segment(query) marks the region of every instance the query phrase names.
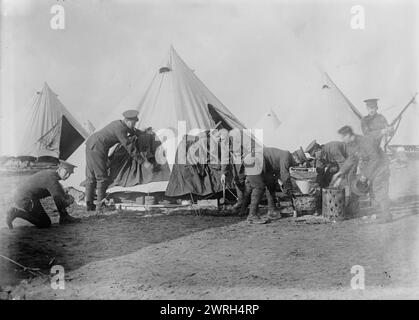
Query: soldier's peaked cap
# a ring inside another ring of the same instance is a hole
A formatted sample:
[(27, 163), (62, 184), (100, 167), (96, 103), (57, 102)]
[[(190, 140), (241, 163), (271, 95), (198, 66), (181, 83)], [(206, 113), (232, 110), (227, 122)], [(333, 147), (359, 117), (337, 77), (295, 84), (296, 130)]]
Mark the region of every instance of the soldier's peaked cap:
[(321, 147), (321, 145), (316, 142), (318, 141), (314, 140), (307, 146), (307, 147), (305, 151), (305, 152), (310, 153), (314, 150), (315, 150)]
[(363, 101), (365, 102), (367, 107), (378, 107), (377, 102), (380, 99), (374, 98), (370, 98), (372, 99), (367, 99)]
[(65, 169), (69, 172), (72, 173), (74, 172), (74, 168), (78, 166), (76, 166), (68, 162), (61, 160), (60, 159), (59, 166), (60, 168), (64, 168)]
[(123, 117), (129, 119), (137, 119), (138, 121), (138, 116), (139, 112), (136, 110), (127, 110), (122, 113)]

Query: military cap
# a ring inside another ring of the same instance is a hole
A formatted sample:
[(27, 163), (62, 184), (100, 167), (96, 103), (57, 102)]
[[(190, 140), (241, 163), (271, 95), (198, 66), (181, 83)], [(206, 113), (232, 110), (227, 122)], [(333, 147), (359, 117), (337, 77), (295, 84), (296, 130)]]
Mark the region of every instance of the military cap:
[(305, 151), (306, 153), (310, 153), (310, 154), (314, 151), (320, 148), (321, 146), (322, 145), (318, 144), (316, 140), (313, 140), (308, 146)]
[(374, 98), (370, 99), (367, 99), (363, 101), (366, 103), (367, 108), (378, 108), (378, 106), (377, 101), (380, 99)]
[(302, 163), (307, 162), (308, 160), (301, 146), (299, 149), (293, 152), (293, 155)]
[(128, 110), (122, 113), (122, 114), (124, 118), (129, 119), (134, 119), (138, 120), (138, 116), (139, 112), (136, 110)]
[(74, 168), (78, 166), (76, 166), (68, 162), (61, 160), (60, 160), (59, 164), (59, 168), (62, 168), (66, 169), (69, 173), (73, 173), (74, 172)]

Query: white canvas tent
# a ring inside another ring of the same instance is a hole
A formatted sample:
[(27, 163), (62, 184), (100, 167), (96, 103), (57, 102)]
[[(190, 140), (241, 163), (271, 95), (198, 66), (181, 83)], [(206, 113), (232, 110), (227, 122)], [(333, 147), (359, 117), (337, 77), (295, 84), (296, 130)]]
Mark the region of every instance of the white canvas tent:
[[(45, 157), (51, 157), (66, 160), (83, 142), (87, 138), (88, 134), (81, 124), (74, 118), (66, 107), (60, 101), (57, 94), (45, 83), (43, 89), (35, 94), (32, 102), (27, 109), (23, 111), (24, 115), (23, 131), (21, 135), (15, 139), (17, 146), (12, 153), (8, 152), (5, 156), (26, 157), (32, 157), (36, 158)], [(17, 118), (17, 115), (10, 115), (9, 119)]]
[[(203, 83), (179, 56), (172, 46), (166, 62), (157, 68), (153, 78), (135, 109), (139, 111), (139, 121), (137, 125), (138, 129), (145, 129), (151, 127), (156, 131), (159, 137), (166, 136), (167, 140), (161, 147), (165, 149), (169, 165), (173, 163), (177, 145), (184, 135), (180, 133), (178, 138), (177, 133), (178, 124), (181, 120), (185, 125), (186, 133), (194, 129), (207, 130), (214, 128), (218, 125), (227, 128), (244, 128), (244, 126)], [(68, 161), (78, 166), (76, 172), (64, 184), (80, 189), (80, 184), (85, 178), (85, 147), (83, 143)], [(151, 192), (166, 191), (167, 181), (153, 182), (126, 188), (114, 187), (109, 192), (125, 191), (142, 192), (146, 193)], [(113, 120), (120, 119), (122, 113), (126, 107), (116, 109), (110, 118), (98, 128), (98, 130)], [(167, 136), (168, 131), (175, 133), (175, 136)]]
[(278, 129), (281, 124), (281, 122), (276, 112), (271, 108), (268, 112), (264, 113), (262, 117), (252, 126), (252, 130), (263, 130), (263, 141), (260, 141), (266, 146), (277, 146), (278, 138)]
[(360, 122), (362, 115), (331, 79), (327, 73), (322, 73), (313, 68), (310, 79), (306, 78), (301, 79), (300, 92), (296, 105), (290, 106), (286, 108), (278, 108), (276, 113), (273, 109), (252, 127), (263, 129), (263, 143), (267, 146), (276, 147), (292, 151), (297, 150), (301, 145), (304, 149), (315, 138), (320, 144), (339, 139), (337, 132), (338, 129), (345, 125), (351, 125), (356, 133), (361, 133)]

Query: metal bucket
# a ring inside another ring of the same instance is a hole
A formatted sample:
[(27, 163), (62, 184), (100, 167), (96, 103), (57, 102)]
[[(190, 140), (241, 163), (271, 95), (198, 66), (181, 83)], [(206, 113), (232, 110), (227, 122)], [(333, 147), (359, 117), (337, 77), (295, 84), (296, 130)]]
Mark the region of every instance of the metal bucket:
[(313, 195), (293, 195), (293, 204), (298, 216), (300, 216), (304, 214), (312, 214), (316, 212), (317, 201), (317, 197), (314, 193)]
[(317, 172), (315, 168), (307, 168), (291, 167), (290, 170), (291, 181), (293, 190), (293, 193), (310, 194), (314, 191), (316, 183)]
[(326, 218), (332, 220), (343, 220), (345, 216), (345, 189), (335, 188), (323, 188), (322, 193), (322, 215)]
[(302, 194), (306, 194), (310, 193), (311, 187), (311, 182), (308, 180), (296, 180), (295, 182)]
[(136, 197), (135, 203), (136, 202), (138, 204), (144, 205), (143, 204), (145, 203), (145, 199), (144, 196), (139, 196), (141, 197)]

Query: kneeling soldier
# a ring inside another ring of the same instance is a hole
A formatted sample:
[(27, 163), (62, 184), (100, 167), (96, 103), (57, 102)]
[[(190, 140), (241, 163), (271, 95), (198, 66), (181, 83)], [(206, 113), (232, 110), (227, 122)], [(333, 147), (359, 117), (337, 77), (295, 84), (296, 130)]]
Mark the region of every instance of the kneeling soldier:
[(14, 218), (20, 218), (28, 221), (40, 228), (50, 227), (51, 221), (40, 202), (41, 199), (52, 196), (60, 215), (59, 224), (65, 224), (79, 222), (81, 219), (72, 217), (67, 213), (66, 208), (74, 202), (74, 198), (70, 195), (66, 194), (63, 188), (59, 182), (61, 180), (66, 180), (74, 171), (74, 166), (67, 162), (61, 161), (57, 170), (43, 170), (33, 175), (19, 187), (16, 193), (14, 206), (7, 212), (7, 225), (12, 230)]

